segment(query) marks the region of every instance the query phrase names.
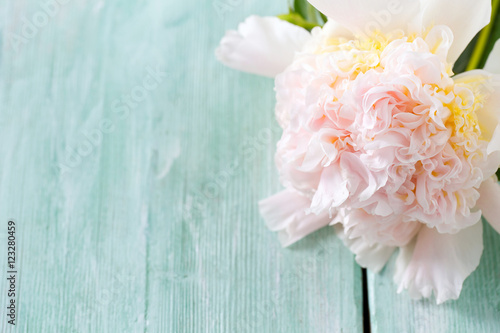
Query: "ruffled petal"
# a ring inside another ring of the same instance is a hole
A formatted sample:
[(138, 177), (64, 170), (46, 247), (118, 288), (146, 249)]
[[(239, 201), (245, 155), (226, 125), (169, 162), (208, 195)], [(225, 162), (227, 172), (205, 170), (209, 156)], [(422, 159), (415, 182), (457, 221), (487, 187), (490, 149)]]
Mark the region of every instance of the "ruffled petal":
[(481, 210), (484, 217), (497, 232), (500, 233), (500, 186), (497, 181), (495, 176), (486, 181), (482, 183), (482, 184), (479, 190), (481, 196), (480, 197), (477, 203), (477, 207)]
[(295, 53), (301, 50), (307, 41), (311, 39), (311, 34), (307, 30), (275, 17), (267, 17), (251, 16), (240, 24), (237, 31), (232, 30), (227, 32), (216, 51), (216, 55), (217, 59), (227, 66), (238, 70), (269, 77), (274, 77), (278, 74), (284, 71), (285, 68), (292, 63)]
[(343, 242), (346, 247), (355, 254), (355, 259), (360, 266), (366, 268), (375, 273), (380, 272), (391, 256), (395, 249), (395, 247), (385, 246), (380, 244), (370, 245), (360, 237), (356, 238), (350, 238), (341, 224), (336, 224), (334, 227), (337, 235)]
[(476, 224), (455, 234), (440, 234), (434, 229), (423, 227), (413, 242), (400, 250), (396, 263), (394, 279), (399, 286), (398, 293), (406, 289), (412, 298), (430, 297), (433, 291), (438, 305), (450, 299), (457, 299), (460, 294), (464, 280), (476, 269), (479, 264), (483, 249), (482, 224), (479, 220)]
[(289, 190), (285, 190), (259, 202), (260, 212), (270, 230), (279, 232), (279, 240), (284, 248), (298, 241), (306, 236), (323, 227), (328, 225), (332, 220), (327, 213), (317, 215), (313, 213), (309, 214), (306, 212), (310, 206), (311, 201), (307, 198)]
[(357, 35), (370, 35), (375, 32), (388, 32), (397, 29), (408, 30), (411, 24), (418, 15), (420, 6), (419, 1), (411, 0), (390, 1), (386, 0), (308, 0), (311, 4), (324, 14), (350, 30)]
[(453, 31), (454, 37), (454, 41), (448, 54), (448, 61), (453, 64), (478, 32), (491, 21), (491, 0), (479, 0), (475, 1), (465, 0), (421, 0), (423, 27), (428, 28), (437, 25), (447, 25)]
[[(318, 214), (333, 207), (337, 207), (344, 203), (348, 199), (349, 195), (347, 180), (343, 178), (342, 171), (337, 163), (324, 169), (321, 174), (321, 179), (317, 190), (312, 200), (311, 210)], [(336, 189), (333, 192), (332, 189)]]
[(489, 72), (495, 74), (500, 74), (500, 40), (498, 40), (495, 44), (495, 45), (492, 51), (489, 56), (485, 66), (484, 69)]

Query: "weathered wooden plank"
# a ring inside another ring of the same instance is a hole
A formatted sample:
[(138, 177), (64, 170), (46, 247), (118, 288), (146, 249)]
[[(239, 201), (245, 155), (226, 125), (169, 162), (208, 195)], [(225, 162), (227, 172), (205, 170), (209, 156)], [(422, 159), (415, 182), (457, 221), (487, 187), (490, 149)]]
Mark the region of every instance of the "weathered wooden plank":
[[(17, 332), (144, 332), (144, 313), (146, 306), (146, 258), (145, 211), (149, 201), (150, 137), (143, 134), (149, 132), (153, 120), (150, 115), (156, 106), (146, 100), (127, 116), (117, 112), (114, 103), (141, 83), (150, 67), (159, 63), (152, 54), (155, 42), (142, 35), (136, 34), (130, 25), (143, 13), (142, 4), (129, 2), (72, 1), (67, 3), (16, 52), (9, 43), (8, 33), (23, 34), (23, 15), (30, 19), (41, 12), (40, 4), (47, 1), (16, 1), (9, 1), (4, 15), (0, 83), (1, 126), (0, 135), (0, 218), (3, 233), (8, 217), (18, 221), (19, 301)], [(0, 331), (7, 332), (5, 316), (5, 279), (2, 277), (0, 301), (2, 305)], [(3, 264), (6, 250), (2, 244), (0, 256)], [(6, 273), (2, 264), (2, 276)]]
[(484, 251), (479, 267), (465, 282), (460, 298), (456, 301), (450, 301), (440, 305), (436, 305), (434, 300), (412, 301), (407, 294), (396, 294), (396, 287), (392, 281), (392, 276), (394, 260), (378, 275), (369, 274), (369, 292), (372, 332), (413, 332), (417, 333), (440, 332), (446, 333), (475, 332), (498, 332), (500, 327), (500, 236), (485, 221), (484, 242)]
[[(19, 298), (17, 332), (319, 332), (358, 332), (362, 329), (360, 271), (330, 229), (317, 233), (291, 249), (281, 249), (275, 236), (266, 229), (257, 212), (256, 201), (280, 189), (273, 163), (274, 145), (280, 134), (273, 118), (273, 81), (234, 72), (215, 62), (213, 51), (226, 28), (233, 28), (249, 14), (274, 14), (285, 10), (285, 3), (257, 4), (229, 1), (168, 3), (160, 0), (144, 2), (110, 2), (73, 0), (55, 9), (54, 15), (21, 44), (11, 44), (12, 33), (23, 37), (23, 14), (30, 20), (41, 12), (40, 1), (11, 1), (0, 11), (3, 49), (0, 60), (0, 218), (4, 224), (11, 217), (18, 222)], [(6, 291), (6, 279), (1, 279), (0, 287)], [(6, 293), (1, 293), (0, 302), (6, 304)], [(9, 330), (2, 319), (1, 332)], [(0, 257), (5, 258), (5, 248), (0, 248)], [(2, 245), (7, 236), (2, 228)]]
[[(148, 255), (148, 332), (358, 332), (362, 330), (360, 269), (355, 265), (350, 254), (329, 230), (319, 232), (290, 249), (281, 249), (276, 236), (266, 229), (257, 209), (258, 200), (276, 192), (279, 186), (273, 160), (275, 143), (281, 135), (274, 119), (273, 81), (244, 74), (225, 68), (214, 59), (213, 52), (226, 29), (234, 28), (249, 14), (273, 15), (285, 10), (286, 2), (256, 3), (226, 1), (236, 5), (220, 19), (211, 2), (203, 3), (193, 0), (168, 6), (172, 12), (191, 12), (191, 19), (178, 21), (165, 32), (182, 51), (182, 59), (176, 54), (164, 54), (171, 77), (180, 77), (174, 90), (164, 91), (166, 97), (157, 99), (156, 104), (169, 103), (165, 111), (159, 110), (155, 141), (159, 142), (157, 170), (165, 170), (164, 164), (172, 167), (163, 177), (154, 182), (148, 224), (150, 239)], [(180, 146), (178, 150), (162, 147), (167, 143)]]

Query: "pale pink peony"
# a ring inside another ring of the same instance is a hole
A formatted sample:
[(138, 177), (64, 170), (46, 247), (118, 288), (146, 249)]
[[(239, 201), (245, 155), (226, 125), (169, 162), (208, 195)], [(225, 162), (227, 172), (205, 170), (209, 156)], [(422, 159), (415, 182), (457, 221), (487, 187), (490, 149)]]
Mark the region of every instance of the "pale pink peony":
[[(280, 41), (289, 48), (282, 48), (285, 57), (290, 58), (290, 40), (294, 38), (293, 61), (281, 67), (264, 55), (244, 58), (246, 39), (241, 37), (235, 45), (225, 37), (222, 42), (225, 51), (218, 50), (219, 58), (228, 65), (253, 72), (261, 61), (272, 76), (276, 73), (277, 119), (284, 132), (277, 149), (276, 161), (284, 191), (260, 203), (261, 212), (271, 230), (279, 231), (282, 244), (288, 246), (321, 227), (335, 225), (339, 236), (356, 255), (357, 263), (374, 271), (381, 270), (396, 248), (400, 248), (395, 275), (400, 291), (407, 288), (413, 298), (428, 297), (434, 292), (438, 303), (458, 297), (464, 280), (478, 265), (482, 250), (482, 214), (500, 232), (500, 191), (494, 175), (500, 164), (500, 98), (496, 95), (500, 78), (486, 71), (473, 71), (454, 77), (451, 68), (458, 55), (457, 46), (463, 47), (486, 22), (491, 9), (488, 1), (479, 1), (479, 8), (483, 10), (470, 25), (476, 31), (464, 31), (456, 19), (432, 17), (429, 7), (441, 8), (448, 1), (414, 2), (405, 13), (378, 30), (367, 34), (357, 22), (387, 5), (385, 1), (366, 1), (366, 8), (337, 1), (310, 1), (331, 18), (324, 28), (315, 28), (309, 38), (291, 31), (298, 28), (278, 19), (252, 17), (239, 28), (246, 32), (262, 21), (280, 31), (278, 35), (266, 30), (262, 34), (268, 41), (290, 29), (290, 37), (274, 39), (273, 48), (279, 48)], [(498, 69), (500, 58), (489, 62), (487, 68)], [(345, 16), (350, 9), (355, 13), (351, 22)], [(244, 59), (236, 65), (224, 59)], [(496, 47), (492, 57), (500, 56), (500, 47)]]

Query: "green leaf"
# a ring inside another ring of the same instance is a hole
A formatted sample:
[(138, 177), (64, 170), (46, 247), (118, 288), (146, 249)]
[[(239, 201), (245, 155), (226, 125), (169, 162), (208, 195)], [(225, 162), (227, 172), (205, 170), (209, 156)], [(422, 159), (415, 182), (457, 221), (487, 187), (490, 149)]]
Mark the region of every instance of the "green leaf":
[(327, 18), (323, 15), (306, 0), (289, 0), (290, 14), (298, 14), (306, 21), (320, 26), (327, 22)]
[(289, 14), (278, 15), (278, 18), (304, 28), (310, 31), (315, 27), (323, 25), (328, 19), (305, 0), (289, 0)]
[(294, 3), (294, 11), (301, 16), (307, 21), (315, 23), (318, 23), (317, 18), (315, 14), (311, 9), (311, 7), (314, 11), (314, 7), (311, 6), (307, 1), (301, 0), (295, 0)]
[(310, 22), (306, 20), (300, 15), (297, 13), (292, 13), (288, 14), (278, 15), (277, 17), (285, 21), (289, 22), (293, 24), (301, 27), (309, 31), (313, 29), (315, 27), (320, 25), (318, 23)]
[[(491, 43), (493, 30), (496, 22), (497, 22), (498, 14), (500, 6), (500, 0), (492, 0), (492, 13), (491, 22), (479, 33), (477, 41), (472, 54), (468, 65), (466, 70), (471, 70), (481, 68), (483, 67), (490, 52), (492, 47)], [(488, 47), (491, 45), (491, 48)]]
[(470, 59), (475, 48), (478, 38), (479, 34), (477, 34), (457, 60), (453, 68), (453, 73), (458, 74), (465, 72), (467, 69), (468, 64), (470, 63)]
[(483, 56), (479, 65), (479, 68), (483, 68), (485, 65), (489, 55), (491, 52), (496, 42), (496, 41), (500, 39), (500, 6), (497, 4), (498, 7), (496, 12), (492, 19), (492, 28), (489, 39), (485, 48)]

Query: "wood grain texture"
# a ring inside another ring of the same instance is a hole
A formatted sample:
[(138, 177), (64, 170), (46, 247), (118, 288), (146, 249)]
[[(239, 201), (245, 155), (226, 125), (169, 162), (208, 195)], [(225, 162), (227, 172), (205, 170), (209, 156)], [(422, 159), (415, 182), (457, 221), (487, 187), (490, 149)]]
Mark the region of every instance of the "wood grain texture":
[[(6, 220), (15, 219), (18, 224), (18, 325), (13, 330), (5, 320), (6, 288), (5, 269), (1, 268), (0, 332), (359, 332), (363, 331), (361, 270), (330, 229), (319, 231), (289, 249), (280, 248), (276, 235), (267, 230), (257, 211), (257, 201), (280, 190), (273, 159), (280, 132), (273, 117), (274, 100), (273, 81), (227, 69), (215, 61), (213, 52), (223, 34), (250, 14), (271, 15), (286, 11), (285, 2), (219, 0), (211, 1), (127, 1), (71, 0), (55, 9), (53, 17), (26, 37), (25, 19), (32, 22), (47, 1), (29, 0), (7, 0), (0, 10), (1, 47), (0, 64), (0, 260), (5, 261)], [(378, 276), (368, 275), (372, 332), (498, 332), (500, 328), (500, 236), (487, 226), (485, 230), (485, 249), (480, 266), (465, 283), (461, 300), (437, 306), (431, 301), (413, 302), (405, 295), (396, 295), (390, 265)], [(13, 35), (24, 37), (22, 44), (13, 44)]]
[[(18, 222), (19, 297), (18, 324), (14, 331), (5, 324), (6, 293), (1, 293), (0, 331), (4, 332), (362, 332), (361, 274), (351, 255), (328, 229), (316, 233), (290, 249), (281, 249), (276, 236), (267, 230), (257, 211), (257, 201), (280, 189), (273, 161), (274, 147), (280, 134), (273, 117), (274, 100), (273, 81), (232, 71), (217, 63), (212, 53), (226, 29), (233, 28), (249, 14), (272, 15), (285, 11), (286, 2), (208, 1), (112, 1), (72, 0), (59, 7), (52, 18), (16, 48), (11, 42), (13, 34), (23, 37), (24, 17), (31, 21), (46, 1), (10, 0), (0, 10), (3, 49), (0, 58), (0, 208), (2, 245), (6, 237), (4, 225), (10, 217)], [(1, 246), (0, 257), (3, 261), (7, 250)], [(1, 278), (0, 288), (6, 291), (6, 280)]]
[(465, 281), (460, 298), (455, 301), (449, 301), (437, 306), (434, 299), (415, 301), (411, 300), (406, 293), (396, 294), (397, 287), (392, 281), (394, 260), (378, 275), (369, 274), (368, 280), (371, 323), (372, 332), (425, 333), (433, 332), (452, 333), (462, 333), (476, 332), (495, 333), (500, 331), (500, 235), (484, 221), (484, 251), (479, 267)]

